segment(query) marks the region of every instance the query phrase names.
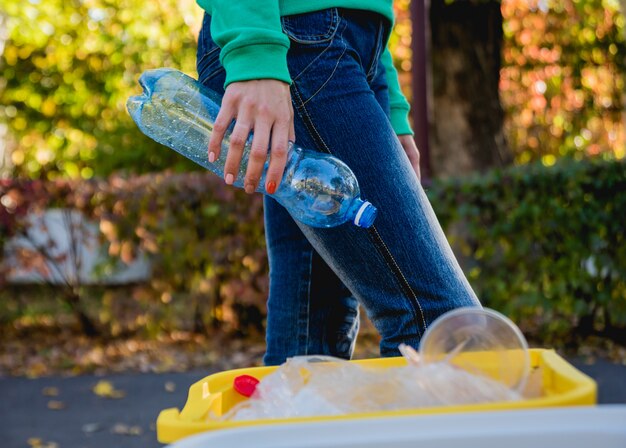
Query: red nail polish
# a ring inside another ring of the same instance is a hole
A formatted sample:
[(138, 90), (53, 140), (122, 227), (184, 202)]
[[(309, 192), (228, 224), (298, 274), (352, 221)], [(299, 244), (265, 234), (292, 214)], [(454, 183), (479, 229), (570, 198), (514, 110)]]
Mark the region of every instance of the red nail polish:
[(267, 193), (272, 194), (274, 194), (276, 190), (276, 183), (272, 181), (268, 183), (266, 189)]

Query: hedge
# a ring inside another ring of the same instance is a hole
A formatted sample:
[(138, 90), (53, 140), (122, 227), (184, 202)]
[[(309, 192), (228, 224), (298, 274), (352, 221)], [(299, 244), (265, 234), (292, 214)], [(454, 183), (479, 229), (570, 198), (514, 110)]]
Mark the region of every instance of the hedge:
[(439, 218), (459, 256), (467, 259), (466, 272), (479, 297), (486, 305), (504, 312), (520, 323), (527, 332), (538, 335), (542, 340), (599, 334), (626, 344), (626, 242), (624, 236), (624, 223), (626, 216), (626, 163), (622, 161), (585, 160), (581, 161), (563, 159), (551, 167), (535, 164), (494, 171), (485, 175), (440, 182), (428, 193)]
[[(542, 341), (597, 334), (626, 343), (626, 248), (623, 225), (626, 214), (626, 162), (620, 161), (585, 160), (562, 160), (550, 168), (538, 164), (509, 168), (467, 178), (435, 181), (426, 191), (471, 283), (484, 304), (503, 312), (519, 323), (524, 331)], [(100, 233), (111, 262), (99, 268), (103, 274), (130, 261), (141, 249), (152, 259), (153, 278), (141, 291), (170, 306), (172, 300), (189, 300), (199, 329), (204, 326), (220, 328), (226, 323), (236, 328), (244, 319), (261, 319), (268, 286), (261, 199), (224, 185), (220, 179), (209, 173), (172, 174), (166, 172), (127, 178), (113, 176), (105, 180), (40, 182), (5, 179), (0, 185), (0, 245), (23, 228), (23, 218), (28, 209), (61, 206), (78, 209), (99, 222)]]
[[(262, 200), (260, 196), (249, 196), (239, 190), (226, 187), (220, 179), (209, 173), (194, 173), (184, 174), (159, 173), (126, 178), (113, 176), (105, 180), (40, 182), (36, 181), (6, 180), (0, 184), (0, 241), (3, 245), (9, 237), (24, 231), (25, 211), (52, 207), (66, 207), (79, 210), (99, 223), (100, 236), (108, 255), (108, 262), (98, 267), (98, 274), (105, 275), (115, 269), (124, 269), (125, 264), (131, 262), (140, 250), (152, 260), (152, 277), (148, 285), (139, 285), (132, 294), (132, 299), (151, 299), (161, 304), (164, 309), (180, 300), (188, 300), (187, 306), (193, 315), (194, 329), (204, 331), (227, 322), (237, 327), (241, 315), (252, 315), (258, 327), (260, 319), (256, 310), (262, 308), (268, 290), (267, 269), (263, 231)], [(63, 288), (67, 303), (78, 316), (86, 333), (98, 333), (92, 311), (73, 304), (86, 294), (83, 285), (73, 284)], [(36, 269), (44, 263), (40, 254), (26, 254), (29, 265)], [(163, 316), (150, 316), (158, 321)], [(32, 263), (39, 255), (40, 263)]]

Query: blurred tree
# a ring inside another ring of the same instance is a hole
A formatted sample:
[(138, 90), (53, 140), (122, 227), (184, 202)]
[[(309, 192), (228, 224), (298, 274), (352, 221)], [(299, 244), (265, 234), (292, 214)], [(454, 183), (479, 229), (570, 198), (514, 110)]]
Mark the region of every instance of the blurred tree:
[[(623, 112), (624, 108), (625, 33), (624, 18), (619, 12), (619, 0), (432, 0), (430, 12), (433, 100), (431, 104), (433, 169), (437, 175), (457, 174), (511, 162), (511, 150), (518, 163), (542, 158), (549, 163), (563, 154), (610, 152), (620, 157), (626, 154)], [(150, 2), (146, 0), (0, 0), (0, 170), (23, 176), (44, 178), (104, 176), (116, 170), (144, 172), (170, 168), (188, 170), (194, 165), (143, 136), (128, 117), (124, 104), (127, 97), (138, 90), (136, 80), (143, 70), (159, 66), (173, 66), (194, 75), (195, 39), (202, 12), (192, 0)], [(411, 97), (410, 85), (411, 67), (411, 25), (408, 10), (410, 0), (396, 0), (396, 27), (390, 43), (405, 92)]]
[[(625, 22), (617, 0), (432, 0), (430, 11), (431, 66), (428, 71), (432, 83), (431, 112), (431, 161), (435, 176), (453, 175), (511, 162), (513, 156), (518, 164), (540, 159), (549, 164), (562, 155), (583, 156), (600, 153), (621, 157), (626, 154), (625, 82), (626, 68)], [(397, 20), (391, 46), (405, 93), (410, 97), (411, 47), (410, 0), (395, 0)]]
[(432, 86), (434, 103), (431, 145), (431, 165), (436, 176), (447, 176), (485, 170), (491, 167), (508, 165), (514, 160), (503, 133), (504, 112), (499, 99), (499, 76), (503, 38), (502, 25), (502, 15), (499, 1), (431, 0), (430, 17), (432, 44), (431, 58), (432, 68)]
[(505, 39), (503, 65), (501, 73), (501, 95), (507, 114), (506, 125), (509, 142), (520, 164), (540, 159), (547, 165), (553, 164), (557, 158), (564, 156), (582, 157), (601, 153), (619, 158), (626, 155), (626, 132), (624, 118), (624, 92), (626, 77), (626, 45), (624, 36), (625, 24), (624, 16), (619, 13), (619, 4), (614, 0), (570, 0), (550, 1), (504, 0), (501, 7), (506, 21), (504, 27)]
[(7, 17), (6, 23), (0, 21), (0, 35), (6, 38), (0, 78), (0, 122), (8, 123), (16, 142), (10, 150), (14, 173), (31, 177), (52, 178), (60, 176), (87, 178), (125, 169), (142, 172), (174, 166), (188, 168), (190, 164), (143, 136), (132, 122), (125, 109), (125, 102), (129, 94), (137, 89), (137, 78), (143, 70), (161, 66), (172, 66), (195, 74), (195, 36), (201, 10), (192, 1), (163, 0), (158, 2), (143, 0), (30, 0), (26, 1), (0, 0), (0, 9)]

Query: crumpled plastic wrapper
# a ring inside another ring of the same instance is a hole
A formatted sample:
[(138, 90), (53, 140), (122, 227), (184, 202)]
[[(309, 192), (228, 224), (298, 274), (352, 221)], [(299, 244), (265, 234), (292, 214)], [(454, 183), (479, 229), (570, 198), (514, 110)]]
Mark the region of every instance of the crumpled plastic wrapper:
[(521, 394), (490, 378), (473, 374), (445, 362), (423, 364), (407, 358), (409, 362), (407, 366), (392, 368), (379, 368), (365, 367), (336, 358), (319, 356), (292, 358), (260, 381), (252, 397), (229, 410), (221, 419), (232, 421), (337, 415), (430, 407), (521, 400)]

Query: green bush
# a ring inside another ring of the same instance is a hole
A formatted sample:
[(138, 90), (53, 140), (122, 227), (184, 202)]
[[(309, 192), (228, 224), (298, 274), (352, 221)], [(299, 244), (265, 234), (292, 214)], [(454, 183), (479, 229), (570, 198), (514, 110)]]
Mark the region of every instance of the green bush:
[[(100, 235), (109, 256), (108, 261), (97, 268), (97, 274), (104, 275), (123, 268), (135, 258), (140, 249), (151, 259), (153, 268), (151, 280), (147, 284), (135, 286), (129, 300), (152, 303), (149, 308), (154, 311), (154, 303), (161, 303), (162, 311), (143, 318), (147, 332), (153, 335), (162, 330), (175, 330), (168, 318), (171, 308), (187, 307), (194, 330), (205, 332), (217, 327), (245, 332), (262, 326), (262, 311), (268, 288), (261, 195), (248, 196), (243, 191), (226, 186), (222, 180), (210, 173), (195, 173), (183, 174), (159, 173), (126, 178), (113, 176), (106, 180), (40, 182), (36, 181), (5, 181), (0, 187), (0, 244), (22, 231), (27, 210), (59, 206), (77, 209), (99, 222)], [(70, 280), (61, 290), (86, 333), (94, 333), (92, 327), (105, 326), (104, 332), (114, 334), (130, 330), (128, 326), (121, 328), (110, 316), (110, 310), (96, 311), (84, 304), (93, 290)], [(53, 248), (44, 247), (40, 250), (25, 251), (21, 256), (30, 269), (43, 271)], [(101, 299), (104, 307), (117, 300), (119, 292), (113, 289)], [(55, 254), (60, 261), (72, 254)], [(8, 272), (5, 268), (0, 273), (0, 277)], [(83, 302), (82, 306), (74, 306), (77, 301)]]
[(543, 341), (575, 335), (600, 334), (626, 343), (626, 242), (624, 236), (624, 222), (626, 206), (626, 163), (619, 161), (588, 160), (581, 162), (564, 159), (551, 167), (536, 164), (494, 171), (485, 175), (437, 183), (428, 194), (453, 246), (461, 258), (467, 258), (466, 274), (484, 304), (505, 313), (521, 324), (528, 333), (536, 335)]
[[(492, 172), (477, 177), (436, 182), (428, 191), (433, 206), (474, 288), (485, 305), (500, 310), (518, 322), (529, 336), (544, 343), (577, 335), (599, 334), (623, 342), (626, 326), (626, 250), (623, 225), (626, 207), (626, 162), (592, 160), (581, 162), (562, 160), (554, 166), (530, 165)], [(166, 321), (168, 308), (176, 306), (188, 308), (196, 330), (227, 328), (244, 331), (246, 324), (260, 325), (268, 286), (261, 195), (251, 196), (223, 184), (222, 180), (209, 173), (176, 174), (160, 173), (128, 178), (112, 177), (105, 181), (55, 182), (37, 183), (13, 181), (1, 185), (0, 202), (1, 242), (17, 226), (29, 201), (40, 207), (63, 203), (99, 220), (101, 235), (110, 256), (110, 263), (99, 268), (101, 273), (120, 268), (133, 259), (140, 248), (152, 259), (154, 270), (150, 284), (137, 286), (129, 301), (148, 296), (163, 309), (162, 314), (153, 317), (164, 331), (174, 329)]]
[(143, 70), (159, 67), (175, 67), (195, 76), (196, 31), (202, 11), (193, 0), (100, 0), (72, 2), (61, 0), (47, 0), (42, 2), (0, 1), (0, 122), (8, 128), (6, 150), (12, 163), (7, 169), (12, 175), (51, 180), (61, 177), (75, 179), (107, 176), (116, 171), (142, 173), (164, 169), (186, 170), (195, 169), (192, 163), (170, 151), (164, 151), (154, 142), (141, 134), (127, 113), (125, 106), (127, 98), (140, 90), (137, 81)]
[(261, 313), (253, 310), (263, 310), (268, 288), (267, 269), (262, 211), (262, 199), (260, 195), (249, 196), (242, 191), (225, 185), (221, 179), (211, 173), (170, 174), (162, 173), (128, 178), (111, 178), (109, 182), (92, 183), (82, 194), (81, 206), (84, 211), (100, 221), (100, 229), (105, 239), (112, 262), (103, 269), (107, 270), (131, 261), (139, 249), (149, 255), (153, 263), (152, 280), (142, 294), (155, 295), (165, 304), (177, 299), (189, 300), (189, 308), (193, 310), (194, 329), (200, 331), (224, 326), (243, 331), (248, 324), (261, 326)]

